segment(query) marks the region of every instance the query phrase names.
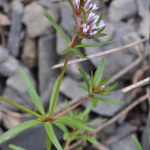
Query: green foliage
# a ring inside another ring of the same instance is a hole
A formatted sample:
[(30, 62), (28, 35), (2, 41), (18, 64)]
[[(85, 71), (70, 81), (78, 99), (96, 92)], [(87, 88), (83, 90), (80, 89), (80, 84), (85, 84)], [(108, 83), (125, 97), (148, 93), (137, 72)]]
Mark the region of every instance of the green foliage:
[(46, 116), (44, 109), (44, 108), (40, 99), (33, 86), (31, 82), (26, 74), (22, 68), (20, 66), (20, 71), (24, 82), (26, 86), (32, 100), (34, 104), (39, 111), (43, 116)]
[(27, 150), (25, 149), (15, 145), (10, 144), (9, 147), (10, 148), (14, 150)]
[(3, 134), (0, 138), (0, 145), (2, 143), (13, 136), (23, 131), (36, 125), (42, 123), (42, 121), (38, 120), (29, 120), (31, 121), (27, 121), (20, 124), (14, 127)]
[(99, 35), (105, 28), (105, 26), (97, 32), (97, 35)]
[(101, 119), (103, 120), (99, 120), (86, 123), (86, 125), (97, 124), (98, 123), (102, 123), (108, 120), (106, 119)]
[(87, 91), (88, 92), (89, 92), (87, 88), (85, 86), (81, 85), (77, 85), (78, 88), (81, 88)]
[(69, 45), (66, 49), (67, 50), (65, 50), (60, 53), (67, 53), (73, 50), (71, 48)]
[(96, 26), (98, 26), (101, 21), (103, 16), (103, 12), (101, 12), (101, 13), (98, 20), (97, 19)]
[(137, 139), (133, 134), (132, 137), (136, 145), (137, 149), (138, 150), (143, 150), (141, 146), (141, 145)]
[(44, 15), (50, 22), (54, 27), (61, 35), (70, 45), (71, 42), (60, 28), (51, 16), (48, 12), (44, 11), (43, 15), (44, 13)]
[(83, 7), (81, 7), (83, 14), (83, 24), (86, 24), (86, 13)]
[(79, 147), (75, 150), (82, 150), (82, 147)]
[(115, 83), (115, 84), (108, 88), (101, 91), (101, 93), (108, 92), (114, 89), (118, 84), (119, 83)]
[(76, 30), (72, 29), (70, 29), (68, 30), (74, 33), (79, 34), (80, 34), (80, 32)]
[(98, 99), (97, 99), (94, 97), (92, 97), (92, 99), (93, 107), (97, 107), (98, 103)]
[[(65, 102), (68, 110), (70, 108), (68, 102), (68, 100), (65, 100)], [(71, 117), (73, 117), (73, 113), (74, 112), (70, 111), (68, 112)]]
[(44, 122), (44, 126), (46, 130), (46, 131), (50, 138), (53, 143), (57, 149), (58, 150), (63, 150), (56, 136), (52, 126), (50, 122), (46, 122), (45, 124)]
[(79, 51), (73, 48), (72, 49), (72, 50), (75, 54), (76, 55), (83, 59), (88, 59), (88, 57), (83, 56)]

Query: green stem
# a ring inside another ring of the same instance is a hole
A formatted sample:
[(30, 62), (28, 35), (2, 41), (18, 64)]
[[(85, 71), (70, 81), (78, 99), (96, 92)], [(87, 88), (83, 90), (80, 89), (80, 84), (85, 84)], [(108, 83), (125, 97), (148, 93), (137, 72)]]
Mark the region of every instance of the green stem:
[[(70, 52), (68, 52), (64, 65), (59, 79), (58, 85), (56, 89), (55, 96), (54, 94), (54, 99), (52, 105), (52, 109), (54, 107), (55, 103), (55, 102), (57, 99), (57, 98), (59, 91), (60, 87), (64, 74), (67, 64), (71, 54), (71, 50)], [(51, 119), (53, 114), (52, 113), (50, 109), (49, 118)]]
[(2, 97), (0, 97), (0, 99), (18, 108), (28, 113), (29, 113), (34, 116), (41, 119), (41, 120), (45, 120), (46, 119), (42, 116), (24, 107), (18, 104), (6, 99)]
[(47, 145), (46, 143), (47, 147), (47, 150), (51, 150), (51, 141), (49, 135), (47, 133)]

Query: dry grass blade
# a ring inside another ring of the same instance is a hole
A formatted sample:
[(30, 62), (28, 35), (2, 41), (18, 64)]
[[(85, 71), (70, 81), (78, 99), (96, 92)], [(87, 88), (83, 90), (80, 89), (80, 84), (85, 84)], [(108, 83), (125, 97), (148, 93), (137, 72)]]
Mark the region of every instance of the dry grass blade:
[[(136, 42), (134, 42), (130, 44), (123, 46), (122, 46), (118, 48), (112, 49), (107, 51), (92, 55), (86, 57), (90, 57), (87, 59), (79, 59), (71, 61), (68, 62), (68, 66), (70, 64), (72, 64), (84, 61), (88, 60), (92, 58), (95, 58), (100, 56), (105, 55), (119, 51), (125, 49), (136, 45), (146, 41), (150, 39), (149, 38), (145, 38)], [(59, 64), (52, 66), (52, 69), (59, 68), (59, 67), (63, 67), (64, 63), (60, 63), (62, 64)]]

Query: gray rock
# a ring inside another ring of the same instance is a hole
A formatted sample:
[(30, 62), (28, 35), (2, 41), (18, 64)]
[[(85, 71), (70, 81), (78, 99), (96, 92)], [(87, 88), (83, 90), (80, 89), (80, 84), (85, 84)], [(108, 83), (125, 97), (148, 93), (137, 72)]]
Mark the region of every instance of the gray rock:
[[(17, 72), (11, 76), (11, 77), (7, 79), (6, 83), (6, 87), (3, 93), (3, 97), (16, 103), (20, 104), (20, 105), (29, 109), (33, 109), (34, 107), (34, 105), (28, 93), (27, 88), (26, 88), (20, 73), (19, 68), (18, 68)], [(10, 110), (15, 111), (21, 111), (20, 109), (11, 105), (7, 103), (2, 101), (2, 106)], [(31, 81), (31, 82), (35, 88), (35, 82), (33, 78), (29, 69), (25, 67), (22, 67)]]
[(36, 66), (37, 64), (37, 54), (36, 43), (35, 39), (32, 39), (28, 37), (26, 37), (26, 38), (23, 50), (22, 56), (22, 60), (24, 64), (30, 68), (32, 68)]
[(62, 93), (69, 98), (74, 99), (82, 97), (84, 94), (85, 96), (87, 92), (88, 95), (87, 91), (86, 91), (83, 89), (78, 88), (77, 85), (84, 85), (84, 86), (86, 85), (85, 82), (78, 82), (73, 79), (69, 77), (65, 77), (62, 82), (61, 86), (60, 87), (60, 92)]
[[(136, 58), (135, 56), (131, 54), (131, 52), (126, 49), (119, 51), (116, 53), (112, 53), (109, 55), (102, 56), (90, 59), (90, 60), (95, 67), (98, 68), (100, 62), (103, 56), (104, 57), (106, 58), (105, 70), (104, 68), (103, 78), (107, 78), (108, 76), (112, 76), (127, 66), (132, 63), (132, 61)], [(112, 40), (116, 42), (115, 43), (103, 46), (91, 47), (86, 47), (85, 50), (86, 56), (92, 55), (95, 54), (109, 50), (114, 49), (112, 48), (117, 48), (123, 45), (121, 43), (123, 36), (124, 36), (129, 33), (134, 31), (134, 29), (133, 27), (122, 22), (111, 22), (105, 21), (107, 26), (107, 22), (110, 23), (112, 23), (116, 28), (117, 29)], [(134, 72), (132, 71), (130, 72), (124, 76), (121, 77), (121, 79), (130, 79)], [(84, 43), (95, 43), (97, 42), (93, 39), (89, 40), (90, 39), (85, 39), (81, 42)], [(101, 38), (103, 38), (102, 36)], [(124, 59), (125, 58), (127, 59)]]
[(3, 7), (5, 0), (0, 0), (0, 7)]
[(37, 3), (45, 7), (51, 7), (52, 3), (50, 0), (40, 0), (36, 1), (39, 2)]
[[(52, 25), (42, 13), (43, 11), (43, 7), (36, 2), (33, 2), (31, 3), (25, 7), (25, 9), (23, 17), (23, 23), (26, 25), (28, 34), (31, 38), (40, 37), (38, 36), (48, 35), (52, 33), (54, 31), (55, 31), (54, 27)], [(57, 22), (58, 22), (59, 16), (59, 12), (58, 5), (56, 4), (52, 4), (51, 7), (47, 8), (44, 9), (53, 17), (53, 19)]]
[[(135, 32), (130, 32), (132, 33), (129, 33), (123, 37), (122, 42), (124, 45), (130, 44), (130, 43), (138, 41), (141, 39), (139, 35)], [(143, 43), (139, 44), (141, 45), (136, 45), (132, 47), (129, 48), (130, 51), (134, 54), (138, 56), (141, 56), (143, 52), (144, 48)]]
[[(55, 51), (56, 41), (56, 37), (53, 35), (49, 36), (42, 37), (40, 38), (38, 44), (38, 57), (39, 65), (38, 63), (39, 69), (39, 76), (38, 74), (39, 81), (39, 86), (40, 96), (42, 96), (46, 91), (51, 89), (52, 90), (53, 85), (59, 74), (59, 70), (56, 69), (54, 70), (50, 68), (57, 63), (58, 59), (57, 55)], [(52, 92), (50, 91), (49, 91), (50, 93)]]
[[(109, 142), (113, 144), (110, 144), (109, 146), (110, 150), (137, 150), (136, 146), (132, 138), (131, 134), (128, 135), (118, 140), (118, 138), (117, 137), (122, 135), (123, 134), (124, 134), (133, 130), (134, 128), (131, 124), (127, 123), (125, 123), (121, 126), (120, 126), (117, 128), (116, 129), (113, 135), (109, 138)], [(134, 134), (135, 136), (135, 133)]]
[(8, 51), (7, 49), (1, 46), (0, 47), (0, 64), (8, 59), (9, 56)]
[(150, 34), (150, 30), (149, 21), (150, 16), (148, 15), (144, 17), (141, 22), (139, 28), (139, 34), (143, 37), (147, 37), (148, 38)]
[(138, 12), (138, 14), (142, 17), (144, 17), (148, 15), (149, 13), (149, 0), (137, 0)]
[[(44, 124), (40, 124), (38, 125), (37, 125), (31, 128), (26, 130), (27, 131), (22, 132), (16, 136), (12, 138), (4, 143), (0, 145), (1, 149), (2, 150), (11, 150), (8, 146), (9, 144), (13, 144), (19, 146), (28, 150), (45, 150), (46, 148), (46, 132), (44, 126)], [(59, 141), (63, 139), (63, 133), (60, 129), (53, 125), (53, 128), (57, 138), (58, 138)], [(34, 119), (36, 118), (31, 117)]]
[(18, 62), (14, 57), (10, 56), (9, 56), (7, 60), (0, 64), (0, 75), (5, 76), (3, 77), (8, 77), (14, 74), (18, 69)]
[(128, 18), (135, 15), (137, 13), (137, 9), (136, 4), (134, 0), (118, 0), (116, 1), (112, 1), (109, 8), (109, 15), (108, 13), (109, 19), (111, 19), (112, 20), (117, 21)]
[[(115, 115), (115, 114), (121, 110), (128, 104), (129, 104), (129, 100), (127, 103), (127, 96), (122, 93), (121, 90), (122, 89), (117, 89), (115, 90), (114, 90), (110, 92), (111, 94), (111, 95), (106, 97), (106, 96), (95, 95), (97, 96), (95, 97), (100, 97), (106, 99), (121, 101), (125, 101), (124, 102), (123, 104), (114, 104), (106, 103), (99, 101), (97, 106), (95, 109), (93, 106), (92, 111), (100, 115), (111, 117)], [(82, 104), (85, 108), (86, 107), (88, 106), (90, 101), (92, 100), (90, 99), (86, 101)], [(116, 96), (117, 94), (117, 98), (116, 100)]]
[(20, 47), (19, 43), (20, 45), (19, 41), (20, 43), (20, 35), (22, 26), (21, 21), (22, 16), (23, 12), (23, 5), (22, 3), (18, 1), (14, 1), (12, 4), (12, 18), (10, 31), (8, 39), (8, 41), (7, 45), (8, 49), (13, 56), (18, 57), (20, 52), (19, 45)]

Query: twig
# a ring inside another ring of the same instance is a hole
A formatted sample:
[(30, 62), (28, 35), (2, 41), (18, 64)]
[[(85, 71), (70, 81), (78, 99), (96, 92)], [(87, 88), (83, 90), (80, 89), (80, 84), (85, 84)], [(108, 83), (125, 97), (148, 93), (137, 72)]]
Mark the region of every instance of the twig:
[[(100, 56), (105, 55), (119, 51), (130, 47), (134, 46), (143, 42), (147, 41), (149, 38), (145, 38), (136, 42), (134, 42), (130, 44), (123, 46), (122, 46), (118, 48), (113, 49), (105, 51), (105, 52), (98, 53), (93, 55), (88, 56), (86, 56), (90, 58), (87, 59), (79, 59), (71, 61), (69, 61), (67, 65), (80, 62), (88, 60), (92, 58), (95, 58)], [(59, 64), (52, 66), (52, 69), (57, 69), (55, 68), (63, 67), (64, 63), (60, 63), (62, 64)]]
[(94, 145), (92, 146), (99, 150), (109, 150), (109, 148), (108, 148), (99, 142), (99, 145), (97, 146)]
[(150, 83), (150, 77), (147, 77), (147, 78), (138, 82), (127, 87), (122, 90), (123, 93), (126, 93), (135, 89), (141, 87)]

